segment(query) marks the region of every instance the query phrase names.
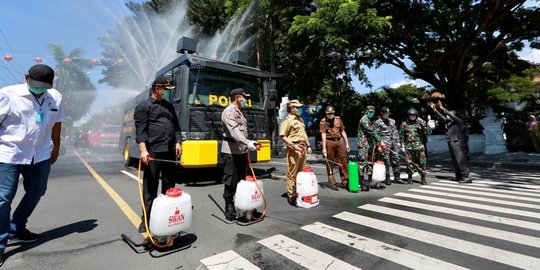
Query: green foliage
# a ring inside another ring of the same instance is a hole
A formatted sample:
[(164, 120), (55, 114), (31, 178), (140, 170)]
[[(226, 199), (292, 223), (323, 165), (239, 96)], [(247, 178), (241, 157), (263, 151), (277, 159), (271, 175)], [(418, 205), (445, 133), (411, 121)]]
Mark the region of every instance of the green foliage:
[[(55, 69), (55, 87), (62, 94), (65, 108), (65, 113), (68, 118), (65, 125), (70, 126), (74, 122), (78, 120), (84, 116), (90, 108), (97, 95), (95, 86), (92, 83), (88, 75), (89, 71), (92, 67), (88, 60), (82, 57), (82, 49), (73, 49), (67, 55), (60, 45), (48, 44), (49, 49), (53, 55), (56, 63)], [(72, 63), (64, 63), (63, 60), (67, 58), (72, 59)]]
[(470, 98), (478, 88), (468, 84), (482, 70), (483, 64), (503, 54), (516, 58), (516, 55), (508, 52), (523, 49), (523, 41), (532, 41), (538, 38), (540, 29), (540, 13), (537, 7), (523, 8), (524, 1), (403, 1), (351, 1), (325, 0), (317, 2), (319, 9), (308, 16), (298, 16), (289, 32), (299, 35), (307, 34), (312, 42), (329, 44), (337, 49), (337, 53), (351, 56), (356, 65), (377, 66), (381, 64), (391, 64), (401, 69), (411, 77), (425, 80), (438, 90), (445, 94), (451, 107), (465, 109), (471, 105)]
[(226, 13), (226, 6), (231, 1), (223, 0), (191, 0), (188, 11), (188, 15), (190, 23), (196, 26), (199, 32), (206, 35), (210, 35), (222, 29), (228, 22), (232, 15)]

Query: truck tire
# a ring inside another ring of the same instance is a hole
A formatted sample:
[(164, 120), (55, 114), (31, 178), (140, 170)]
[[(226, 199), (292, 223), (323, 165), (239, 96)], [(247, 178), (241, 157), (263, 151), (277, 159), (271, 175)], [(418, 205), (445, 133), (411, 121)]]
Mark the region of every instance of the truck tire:
[(123, 150), (124, 166), (126, 166), (127, 167), (132, 166), (136, 163), (136, 159), (130, 156), (130, 151), (131, 139), (129, 138), (127, 138), (125, 142)]

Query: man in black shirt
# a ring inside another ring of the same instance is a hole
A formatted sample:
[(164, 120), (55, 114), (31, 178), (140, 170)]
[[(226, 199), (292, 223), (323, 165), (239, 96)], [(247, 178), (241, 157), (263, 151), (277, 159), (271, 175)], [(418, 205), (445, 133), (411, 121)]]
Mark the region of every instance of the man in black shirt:
[[(152, 92), (150, 98), (142, 102), (135, 108), (134, 117), (136, 132), (136, 142), (138, 143), (140, 151), (140, 158), (145, 164), (143, 180), (143, 196), (148, 220), (150, 217), (150, 212), (153, 200), (157, 197), (160, 173), (163, 175), (161, 193), (165, 194), (166, 190), (175, 186), (174, 171), (175, 173), (175, 164), (169, 162), (153, 161), (149, 162), (148, 157), (159, 159), (175, 161), (180, 156), (182, 151), (181, 144), (181, 133), (178, 119), (172, 104), (168, 101), (171, 90), (176, 87), (172, 84), (172, 79), (168, 76), (163, 76), (156, 79), (152, 85)], [(146, 232), (146, 227), (144, 223), (144, 212), (142, 221), (139, 227), (139, 232)]]

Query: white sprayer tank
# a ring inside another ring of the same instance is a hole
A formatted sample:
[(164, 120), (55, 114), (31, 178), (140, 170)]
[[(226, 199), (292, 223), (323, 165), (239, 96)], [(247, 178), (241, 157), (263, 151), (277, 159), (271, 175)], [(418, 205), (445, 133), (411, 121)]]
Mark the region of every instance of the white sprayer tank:
[[(242, 180), (238, 183), (234, 199), (234, 203), (236, 208), (242, 211), (250, 211), (254, 209), (262, 207), (264, 205), (263, 194), (263, 185), (260, 180), (256, 180), (251, 176), (246, 176), (246, 180)], [(259, 188), (256, 187), (258, 183)]]
[(296, 202), (298, 207), (306, 208), (310, 208), (315, 207), (319, 205), (318, 182), (311, 166), (305, 166), (302, 171), (297, 174), (296, 181)]
[(386, 178), (386, 169), (383, 161), (376, 161), (373, 166), (373, 170), (372, 181), (373, 183), (377, 183), (385, 180)]
[(170, 236), (185, 230), (191, 226), (192, 218), (192, 204), (190, 195), (179, 188), (169, 188), (165, 195), (161, 194), (153, 200), (149, 226), (153, 235), (158, 236)]

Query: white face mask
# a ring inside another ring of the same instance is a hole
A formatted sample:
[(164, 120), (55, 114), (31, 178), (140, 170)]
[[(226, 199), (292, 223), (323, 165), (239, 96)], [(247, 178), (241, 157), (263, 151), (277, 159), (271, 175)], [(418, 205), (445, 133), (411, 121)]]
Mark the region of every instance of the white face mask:
[(334, 114), (327, 114), (327, 118), (330, 119), (334, 119)]

